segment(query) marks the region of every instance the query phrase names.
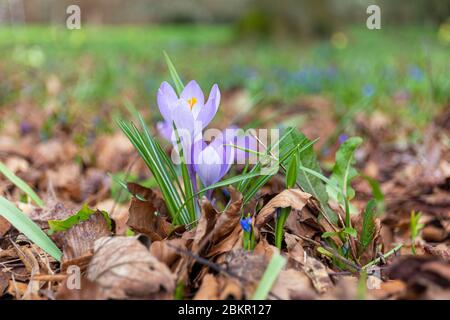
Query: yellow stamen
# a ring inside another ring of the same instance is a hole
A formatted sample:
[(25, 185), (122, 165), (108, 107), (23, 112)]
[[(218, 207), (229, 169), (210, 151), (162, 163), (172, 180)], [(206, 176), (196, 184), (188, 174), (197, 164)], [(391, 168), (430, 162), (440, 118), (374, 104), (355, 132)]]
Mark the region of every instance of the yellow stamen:
[(196, 103), (197, 101), (198, 100), (194, 97), (191, 98), (187, 100), (187, 101), (191, 109), (192, 111), (192, 109)]

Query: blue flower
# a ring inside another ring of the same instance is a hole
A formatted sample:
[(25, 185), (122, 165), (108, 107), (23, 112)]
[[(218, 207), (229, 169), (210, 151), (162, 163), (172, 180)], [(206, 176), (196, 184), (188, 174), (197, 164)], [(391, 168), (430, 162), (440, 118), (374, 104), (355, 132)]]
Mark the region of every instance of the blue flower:
[(423, 80), (424, 76), (424, 73), (421, 68), (420, 68), (416, 66), (413, 66), (409, 68), (408, 73), (410, 77), (414, 80), (419, 81)]
[(373, 96), (375, 92), (375, 89), (373, 85), (367, 84), (362, 88), (362, 92), (363, 96), (369, 98)]
[(339, 143), (340, 144), (344, 143), (348, 138), (348, 134), (347, 136), (344, 132), (344, 134), (339, 135), (338, 139)]
[(240, 224), (242, 228), (245, 232), (250, 233), (252, 229), (252, 218), (249, 216), (245, 218), (241, 218), (240, 223)]

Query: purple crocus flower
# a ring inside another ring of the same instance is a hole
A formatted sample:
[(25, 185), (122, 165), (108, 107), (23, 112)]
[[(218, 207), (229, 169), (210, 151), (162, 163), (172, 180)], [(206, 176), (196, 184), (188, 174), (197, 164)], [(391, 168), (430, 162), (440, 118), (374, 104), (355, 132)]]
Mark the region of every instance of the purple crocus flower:
[[(219, 181), (229, 170), (234, 160), (234, 149), (226, 144), (230, 144), (224, 141), (224, 135), (215, 138), (209, 145), (203, 139), (198, 141), (194, 144), (192, 153), (193, 155), (193, 162), (195, 170), (205, 188)], [(210, 198), (212, 189), (207, 194), (208, 198)]]
[(217, 84), (213, 85), (208, 99), (205, 104), (204, 94), (196, 81), (192, 80), (186, 85), (179, 98), (171, 85), (166, 82), (162, 82), (157, 94), (157, 103), (160, 111), (165, 121), (157, 124), (157, 128), (162, 136), (174, 142), (173, 127), (174, 122), (181, 137), (192, 142), (198, 140), (201, 135), (201, 131), (209, 124), (217, 112), (221, 97)]
[(249, 216), (245, 218), (244, 217), (240, 219), (240, 224), (242, 228), (245, 232), (250, 233), (252, 229), (252, 218)]
[(236, 126), (233, 126), (225, 130), (225, 136), (224, 140), (229, 144), (240, 147), (241, 149), (234, 147), (234, 159), (237, 164), (244, 164), (250, 159), (248, 158), (252, 156), (249, 152), (242, 150), (243, 149), (258, 151), (258, 142), (254, 137), (249, 134), (244, 132), (244, 130), (240, 129)]

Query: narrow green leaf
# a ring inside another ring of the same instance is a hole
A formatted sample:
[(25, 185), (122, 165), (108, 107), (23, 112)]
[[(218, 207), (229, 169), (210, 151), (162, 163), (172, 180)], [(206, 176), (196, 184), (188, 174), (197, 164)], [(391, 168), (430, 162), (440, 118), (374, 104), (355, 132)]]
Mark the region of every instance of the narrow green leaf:
[(268, 265), (252, 298), (254, 300), (262, 300), (266, 299), (272, 287), (286, 263), (286, 259), (277, 252), (274, 252), (270, 261)]
[(374, 199), (377, 203), (377, 214), (381, 215), (384, 211), (385, 206), (384, 203), (384, 195), (381, 189), (380, 183), (376, 180), (368, 176), (364, 175), (363, 177), (369, 184), (372, 190), (372, 195)]
[(184, 86), (176, 70), (176, 69), (168, 55), (164, 50), (163, 53), (165, 57), (166, 63), (169, 69), (170, 75), (174, 83), (176, 91), (177, 91), (178, 95), (180, 95), (184, 88)]
[(326, 190), (326, 181), (330, 181), (323, 174), (310, 140), (302, 133), (297, 130), (293, 130), (290, 135), (290, 139), (285, 142), (290, 143), (300, 144), (302, 152), (299, 154), (297, 159), (300, 171), (299, 170), (297, 183), (301, 186), (304, 191), (313, 195), (319, 202), (323, 212), (331, 222), (336, 223), (338, 222), (337, 216), (333, 210), (328, 206), (328, 194)]
[(369, 246), (373, 239), (375, 232), (376, 226), (375, 222), (376, 208), (376, 201), (370, 200), (367, 204), (364, 210), (363, 217), (363, 223), (362, 227), (360, 243), (361, 245), (360, 254)]
[(346, 227), (341, 231), (344, 233), (349, 235), (354, 238), (357, 238), (357, 232), (354, 228), (350, 227)]
[(44, 203), (36, 193), (29, 187), (27, 183), (17, 176), (11, 171), (1, 162), (0, 163), (0, 172), (17, 187), (31, 198), (38, 206), (42, 208), (44, 207)]
[[(180, 223), (188, 224), (190, 220), (188, 211), (182, 206), (183, 202), (181, 199), (180, 194), (176, 187), (178, 184), (173, 174), (174, 170), (170, 165), (165, 157), (167, 156), (160, 153), (162, 149), (154, 138), (150, 134), (141, 117), (140, 121), (144, 131), (142, 134), (139, 130), (133, 123), (129, 123), (122, 120), (117, 121), (119, 126), (134, 146), (144, 161), (154, 177), (161, 191), (173, 221), (176, 225)], [(181, 217), (181, 221), (177, 220)], [(178, 218), (178, 212), (180, 215)]]
[(294, 154), (291, 158), (289, 162), (289, 167), (288, 165), (286, 176), (286, 186), (287, 188), (291, 188), (294, 187), (295, 184), (297, 179), (297, 171), (298, 165), (297, 154)]
[(43, 250), (60, 262), (62, 256), (62, 252), (60, 250), (48, 236), (27, 216), (9, 201), (3, 197), (0, 197), (0, 216), (2, 216), (7, 220), (18, 230)]

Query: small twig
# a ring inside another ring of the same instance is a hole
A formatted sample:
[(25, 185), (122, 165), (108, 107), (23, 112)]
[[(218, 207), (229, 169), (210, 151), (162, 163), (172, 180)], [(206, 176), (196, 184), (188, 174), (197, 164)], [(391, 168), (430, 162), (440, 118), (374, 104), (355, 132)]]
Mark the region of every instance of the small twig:
[(364, 270), (378, 263), (384, 259), (388, 258), (390, 255), (394, 254), (398, 251), (399, 251), (403, 244), (400, 244), (385, 254), (375, 259), (361, 268)]
[(322, 247), (327, 250), (327, 251), (333, 255), (333, 257), (339, 260), (348, 266), (354, 269), (359, 272), (361, 271), (361, 267), (349, 260), (342, 256), (331, 247), (326, 244), (325, 242), (321, 242)]
[(208, 260), (193, 253), (187, 250), (178, 247), (169, 243), (165, 243), (168, 244), (166, 245), (172, 248), (178, 252), (187, 256), (193, 259), (197, 262), (201, 264), (205, 265), (217, 272), (222, 273), (228, 276), (233, 277), (237, 279), (242, 282), (248, 283), (249, 281), (246, 279), (227, 270), (221, 267), (217, 264), (213, 263)]
[(65, 274), (58, 274), (54, 275), (35, 275), (30, 279), (32, 280), (48, 282), (60, 282), (64, 280), (65, 279), (67, 275)]

